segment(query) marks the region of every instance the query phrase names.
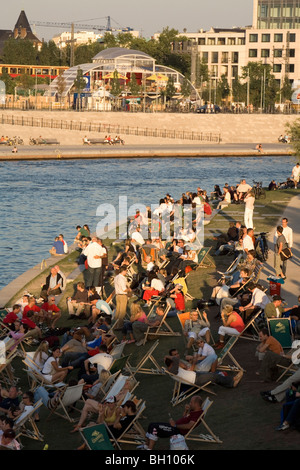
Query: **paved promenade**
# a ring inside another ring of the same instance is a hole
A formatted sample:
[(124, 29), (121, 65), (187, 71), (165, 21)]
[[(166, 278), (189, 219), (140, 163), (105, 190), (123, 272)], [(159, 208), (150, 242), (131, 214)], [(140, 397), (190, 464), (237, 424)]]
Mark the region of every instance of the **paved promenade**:
[[(281, 296), (285, 299), (287, 306), (291, 307), (298, 304), (297, 300), (300, 293), (300, 189), (299, 194), (291, 199), (282, 216), (287, 218), (289, 222), (288, 225), (293, 229), (294, 241), (292, 250), (293, 256), (288, 262), (287, 267), (287, 277), (284, 283), (281, 287)], [(268, 261), (265, 265), (261, 278), (265, 281), (271, 275), (275, 275), (274, 264), (274, 249), (273, 239), (276, 226), (274, 229), (269, 235), (269, 247), (270, 249)], [(281, 224), (281, 217), (277, 224)]]
[(195, 144), (183, 143), (177, 144), (173, 143), (133, 144), (121, 146), (99, 145), (88, 146), (78, 145), (19, 146), (17, 155), (12, 153), (12, 147), (0, 146), (0, 161), (15, 160), (36, 160), (61, 159), (88, 159), (111, 158), (172, 158), (176, 157), (180, 158), (211, 157), (245, 157), (282, 156), (288, 155), (291, 151), (290, 146), (277, 143), (272, 144), (270, 143), (263, 144), (263, 154), (259, 154), (256, 149), (256, 145), (252, 143), (228, 144), (208, 144), (200, 143)]

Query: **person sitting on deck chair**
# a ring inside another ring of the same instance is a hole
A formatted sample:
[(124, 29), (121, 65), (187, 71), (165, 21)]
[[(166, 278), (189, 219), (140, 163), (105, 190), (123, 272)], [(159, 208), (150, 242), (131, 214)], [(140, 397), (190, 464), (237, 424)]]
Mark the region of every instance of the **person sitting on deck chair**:
[(199, 395), (194, 395), (191, 399), (189, 404), (185, 406), (185, 409), (182, 417), (176, 421), (170, 417), (169, 422), (154, 422), (149, 424), (148, 429), (146, 435), (147, 439), (146, 444), (137, 447), (137, 449), (144, 450), (153, 450), (155, 444), (159, 438), (169, 438), (173, 436), (178, 434), (185, 435), (195, 424), (203, 412), (202, 408), (203, 400)]
[(203, 319), (200, 318), (197, 310), (192, 310), (190, 314), (190, 319), (185, 320), (184, 329), (184, 336), (188, 337), (188, 342), (186, 348), (187, 351), (193, 346), (194, 342), (201, 337), (205, 337), (207, 343), (209, 343), (211, 338), (210, 331), (209, 326), (210, 328), (210, 323), (208, 320), (207, 315), (205, 311), (203, 313)]

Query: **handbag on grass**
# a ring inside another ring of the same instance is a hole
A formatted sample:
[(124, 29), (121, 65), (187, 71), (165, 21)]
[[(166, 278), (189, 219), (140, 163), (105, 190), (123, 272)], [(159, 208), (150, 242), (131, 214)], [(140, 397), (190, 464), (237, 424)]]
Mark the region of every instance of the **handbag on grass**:
[(281, 260), (284, 261), (290, 259), (292, 257), (292, 253), (290, 248), (286, 248), (282, 250), (280, 254)]

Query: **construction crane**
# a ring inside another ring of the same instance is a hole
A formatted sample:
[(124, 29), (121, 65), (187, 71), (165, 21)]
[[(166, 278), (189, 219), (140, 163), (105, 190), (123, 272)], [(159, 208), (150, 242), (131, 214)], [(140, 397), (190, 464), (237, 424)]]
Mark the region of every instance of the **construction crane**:
[(117, 27), (112, 27), (111, 22), (112, 18), (109, 16), (106, 17), (89, 19), (83, 21), (93, 21), (105, 18), (107, 21), (106, 26), (99, 26), (87, 24), (82, 24), (76, 21), (70, 22), (72, 23), (64, 22), (60, 23), (56, 22), (49, 22), (33, 21), (29, 23), (34, 27), (37, 26), (57, 28), (66, 28), (71, 29), (71, 38), (69, 42), (71, 46), (70, 67), (74, 66), (75, 39), (74, 38), (75, 26), (83, 30), (91, 30), (109, 32), (129, 32), (133, 30), (132, 28), (128, 27), (123, 27), (113, 20), (116, 23)]

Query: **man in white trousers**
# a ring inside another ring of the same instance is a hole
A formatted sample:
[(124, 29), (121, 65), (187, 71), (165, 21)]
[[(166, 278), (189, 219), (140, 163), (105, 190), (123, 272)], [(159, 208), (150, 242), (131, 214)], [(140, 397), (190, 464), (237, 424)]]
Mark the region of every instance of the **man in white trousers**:
[(245, 205), (244, 219), (244, 223), (247, 229), (250, 228), (254, 228), (253, 221), (254, 206), (255, 202), (255, 197), (253, 192), (249, 191), (245, 197), (244, 199)]

